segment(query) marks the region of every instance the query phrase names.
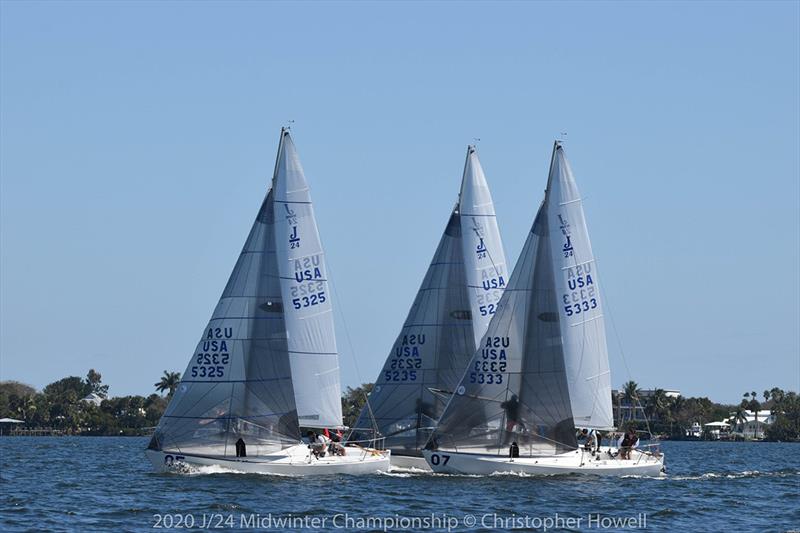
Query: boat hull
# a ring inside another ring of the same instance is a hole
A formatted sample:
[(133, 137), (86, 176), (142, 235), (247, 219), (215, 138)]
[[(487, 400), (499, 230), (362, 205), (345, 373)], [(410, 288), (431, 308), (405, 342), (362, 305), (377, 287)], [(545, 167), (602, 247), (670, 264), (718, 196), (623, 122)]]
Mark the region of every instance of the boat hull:
[(583, 474), (607, 476), (623, 476), (630, 475), (654, 477), (662, 475), (664, 468), (664, 455), (654, 454), (634, 450), (631, 455), (631, 459), (624, 460), (609, 455), (615, 450), (604, 450), (598, 457), (579, 450), (550, 456), (509, 458), (495, 455), (474, 454), (424, 450), (424, 457), (434, 472), (439, 473), (486, 475), (501, 473), (509, 473), (535, 475), (552, 475)]
[(371, 474), (388, 471), (390, 466), (390, 452), (370, 449), (347, 447), (345, 456), (328, 456), (318, 459), (310, 455), (308, 447), (304, 445), (297, 445), (272, 455), (240, 458), (228, 457), (224, 458), (180, 453), (167, 451), (146, 450), (146, 455), (158, 472), (175, 472), (188, 471), (200, 467), (220, 467), (237, 472), (292, 476), (335, 475), (339, 474), (356, 475)]
[(428, 472), (432, 471), (430, 466), (423, 456), (418, 456), (400, 455), (392, 454), (390, 460), (392, 468), (405, 469), (409, 470), (413, 469)]

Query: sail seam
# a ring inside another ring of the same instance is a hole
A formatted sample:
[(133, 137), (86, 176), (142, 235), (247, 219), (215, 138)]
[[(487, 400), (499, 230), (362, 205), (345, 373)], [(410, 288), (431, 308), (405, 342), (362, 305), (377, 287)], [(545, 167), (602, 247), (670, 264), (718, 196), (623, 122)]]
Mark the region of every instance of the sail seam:
[(603, 318), (602, 314), (599, 315), (594, 317), (583, 321), (572, 324), (569, 324), (570, 327), (573, 327), (581, 325), (598, 319)]
[(575, 199), (564, 202), (559, 203), (559, 206), (562, 206), (570, 204), (577, 202), (579, 202), (583, 199), (579, 198), (576, 198), (578, 199)]

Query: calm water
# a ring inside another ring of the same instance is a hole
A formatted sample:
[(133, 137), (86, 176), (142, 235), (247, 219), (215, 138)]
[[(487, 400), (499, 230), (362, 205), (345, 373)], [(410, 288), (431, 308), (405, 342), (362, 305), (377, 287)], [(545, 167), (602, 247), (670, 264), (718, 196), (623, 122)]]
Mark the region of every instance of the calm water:
[[(266, 530), (298, 529), (302, 520), (316, 531), (311, 517), (333, 529), (363, 525), (368, 530), (426, 529), (427, 523), (456, 531), (524, 528), (527, 515), (528, 526), (567, 526), (573, 530), (620, 530), (610, 520), (632, 517), (626, 530), (688, 530), (775, 531), (800, 530), (800, 444), (671, 442), (664, 443), (669, 468), (665, 479), (567, 477), (543, 478), (508, 476), (476, 477), (403, 474), (305, 479), (213, 472), (186, 475), (153, 473), (143, 453), (146, 438), (0, 438), (0, 530), (113, 531), (144, 531), (159, 526), (191, 525), (200, 530), (205, 519), (221, 529), (237, 529), (251, 525)], [(295, 527), (280, 527), (277, 520), (295, 518)], [(384, 522), (362, 522), (373, 516)]]

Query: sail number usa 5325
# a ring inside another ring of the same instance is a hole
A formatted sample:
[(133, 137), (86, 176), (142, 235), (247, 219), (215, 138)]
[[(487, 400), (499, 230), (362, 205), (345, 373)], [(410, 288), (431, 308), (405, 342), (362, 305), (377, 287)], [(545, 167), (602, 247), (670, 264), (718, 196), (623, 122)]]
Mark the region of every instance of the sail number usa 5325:
[(233, 328), (229, 327), (215, 327), (208, 329), (204, 339), (200, 343), (193, 359), (193, 363), (189, 371), (191, 378), (219, 378), (224, 377), (226, 367), (230, 361), (229, 344), (233, 336)]

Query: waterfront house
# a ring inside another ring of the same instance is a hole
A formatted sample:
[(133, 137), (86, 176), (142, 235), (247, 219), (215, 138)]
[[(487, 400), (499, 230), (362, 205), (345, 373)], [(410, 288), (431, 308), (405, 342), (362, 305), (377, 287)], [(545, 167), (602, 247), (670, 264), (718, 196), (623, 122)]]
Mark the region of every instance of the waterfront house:
[(757, 412), (747, 410), (743, 411), (744, 419), (736, 419), (735, 413), (731, 413), (729, 421), (732, 427), (731, 434), (732, 436), (748, 440), (760, 440), (764, 438), (765, 428), (774, 422), (775, 417), (770, 410), (761, 410)]

